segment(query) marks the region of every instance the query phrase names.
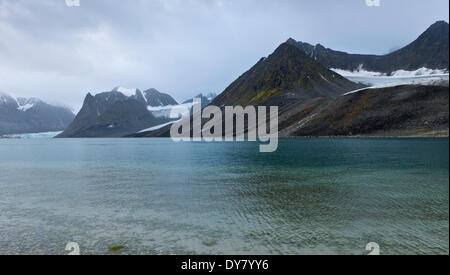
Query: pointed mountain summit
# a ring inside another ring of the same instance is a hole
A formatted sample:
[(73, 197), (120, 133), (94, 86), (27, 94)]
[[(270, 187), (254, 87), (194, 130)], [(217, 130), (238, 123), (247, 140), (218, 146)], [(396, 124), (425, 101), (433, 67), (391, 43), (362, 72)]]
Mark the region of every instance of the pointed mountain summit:
[(294, 100), (322, 97), (335, 97), (352, 90), (363, 87), (361, 85), (354, 83), (334, 72), (326, 68), (290, 43), (283, 43), (268, 57), (262, 59), (248, 71), (241, 76), (228, 87), (223, 93), (216, 97), (212, 104), (217, 106), (232, 105), (269, 105), (274, 104), (279, 106)]
[(68, 128), (61, 134), (57, 137), (120, 137), (151, 127), (171, 121), (171, 119), (163, 117), (155, 117), (147, 108), (153, 106), (166, 106), (172, 104), (177, 104), (173, 98), (166, 94), (160, 93), (156, 90), (152, 89), (142, 92), (138, 89), (131, 89), (120, 87), (116, 87), (112, 91), (97, 94), (94, 96), (89, 93), (85, 98), (82, 108)]
[(295, 46), (301, 50), (306, 54), (326, 67), (330, 69), (337, 69), (349, 71), (356, 71), (362, 69), (369, 71), (382, 73), (390, 75), (399, 70), (412, 71), (418, 70), (422, 68), (437, 70), (446, 70), (448, 73), (449, 65), (449, 24), (444, 21), (438, 21), (432, 25), (414, 41), (408, 45), (396, 51), (386, 55), (375, 55), (351, 54), (326, 48), (319, 44), (314, 46), (304, 42), (298, 42), (291, 38), (286, 43)]
[(148, 106), (155, 107), (165, 106), (178, 105), (178, 102), (169, 95), (165, 93), (162, 93), (157, 90), (153, 88), (152, 88), (143, 92), (145, 98), (147, 102)]

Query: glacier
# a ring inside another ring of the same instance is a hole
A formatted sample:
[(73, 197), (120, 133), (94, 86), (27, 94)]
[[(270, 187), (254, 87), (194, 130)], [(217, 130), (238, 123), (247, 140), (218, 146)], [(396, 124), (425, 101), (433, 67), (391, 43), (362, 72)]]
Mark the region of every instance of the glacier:
[(15, 134), (11, 134), (0, 136), (0, 138), (20, 139), (50, 139), (55, 137), (61, 133), (62, 133), (62, 131), (58, 131), (56, 132), (51, 132), (33, 133)]

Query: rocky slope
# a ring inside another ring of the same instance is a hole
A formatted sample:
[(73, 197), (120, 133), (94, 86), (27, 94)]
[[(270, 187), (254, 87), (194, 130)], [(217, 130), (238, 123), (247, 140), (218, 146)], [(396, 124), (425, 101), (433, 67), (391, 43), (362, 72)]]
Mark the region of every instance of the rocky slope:
[(444, 84), (427, 86), (421, 85), (404, 85), (392, 87), (373, 89), (367, 89), (339, 97), (335, 99), (320, 98), (302, 101), (285, 108), (280, 109), (280, 136), (284, 137), (299, 136), (429, 136), (448, 136), (449, 118), (449, 89), (448, 82)]
[(0, 135), (12, 134), (33, 133), (57, 131), (62, 131), (71, 123), (75, 116), (69, 109), (63, 107), (53, 106), (35, 98), (25, 99), (27, 98), (18, 98), (16, 99), (6, 94), (1, 93), (0, 96)]
[(336, 97), (346, 92), (363, 87), (361, 85), (352, 82), (323, 66), (308, 56), (296, 47), (288, 43), (283, 43), (268, 57), (262, 59), (248, 71), (241, 76), (228, 87), (223, 93), (216, 97), (212, 104), (216, 106), (253, 105), (268, 105), (275, 104), (279, 106), (290, 103), (291, 101), (296, 100), (320, 97)]
[(177, 101), (173, 99), (170, 95), (163, 93), (162, 93), (157, 90), (153, 88), (152, 88), (143, 92), (145, 98), (148, 106), (155, 107), (163, 106), (178, 105)]
[[(272, 106), (288, 106), (298, 101), (315, 98), (336, 98), (344, 93), (364, 87), (360, 84), (355, 83), (326, 68), (312, 59), (296, 47), (287, 43), (283, 43), (268, 57), (262, 59), (248, 71), (241, 76), (235, 81), (221, 94), (214, 99), (211, 104), (219, 107), (240, 105), (243, 106), (253, 105)], [(168, 137), (170, 132), (170, 125), (149, 133), (139, 133), (131, 136), (141, 137), (150, 136), (161, 136)]]
[[(234, 82), (211, 103), (220, 107), (242, 105), (279, 106), (279, 128), (281, 137), (318, 136), (448, 136), (448, 81), (434, 82), (418, 85), (403, 85), (381, 88), (365, 88), (350, 81), (322, 65), (319, 58), (313, 53), (301, 48), (297, 42), (288, 41), (280, 46), (271, 56), (262, 59), (253, 67)], [(442, 32), (446, 34), (441, 27), (447, 23), (438, 22), (434, 25), (414, 43), (387, 58), (392, 60), (393, 64), (404, 64), (388, 67), (387, 71), (400, 68), (405, 69), (413, 69), (424, 64), (415, 63), (411, 60), (427, 58), (420, 53), (425, 52), (437, 60), (446, 59), (442, 52), (442, 40), (436, 36)], [(154, 131), (141, 133), (132, 136), (145, 137), (170, 137), (170, 125)], [(448, 65), (448, 50), (447, 52), (447, 62), (429, 63), (439, 67)], [(353, 65), (360, 65), (358, 59)], [(351, 66), (343, 69), (353, 69)], [(410, 54), (416, 58), (409, 58)]]

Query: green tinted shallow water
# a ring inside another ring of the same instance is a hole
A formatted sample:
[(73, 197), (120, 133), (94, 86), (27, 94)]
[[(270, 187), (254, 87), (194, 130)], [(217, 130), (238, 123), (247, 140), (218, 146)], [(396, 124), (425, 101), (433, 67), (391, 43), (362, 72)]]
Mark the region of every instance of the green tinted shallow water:
[(449, 139), (281, 139), (278, 151), (272, 154), (258, 153), (258, 143), (174, 143), (168, 139), (61, 139), (56, 140), (0, 140), (0, 254), (66, 254), (65, 247), (68, 242), (79, 242), (82, 254), (108, 254), (111, 246), (125, 246), (121, 253), (140, 254), (367, 254), (366, 243), (376, 242), (380, 245), (382, 254), (449, 254)]

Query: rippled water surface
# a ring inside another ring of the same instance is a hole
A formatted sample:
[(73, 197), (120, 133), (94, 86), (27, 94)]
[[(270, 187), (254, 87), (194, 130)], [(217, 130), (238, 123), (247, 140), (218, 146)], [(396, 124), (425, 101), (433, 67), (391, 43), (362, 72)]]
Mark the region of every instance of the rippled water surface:
[(111, 246), (124, 246), (120, 253), (129, 254), (367, 254), (366, 243), (376, 242), (380, 245), (382, 254), (449, 254), (449, 139), (281, 139), (278, 151), (272, 154), (258, 153), (258, 143), (174, 143), (168, 139), (52, 139), (46, 140), (0, 140), (0, 254), (66, 254), (65, 247), (68, 242), (79, 242), (82, 254), (108, 254)]

